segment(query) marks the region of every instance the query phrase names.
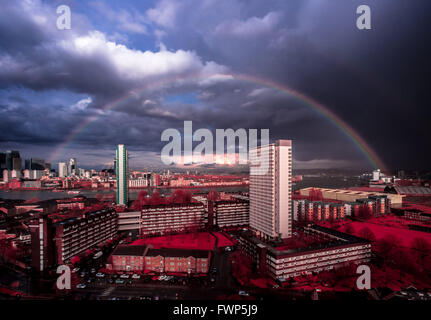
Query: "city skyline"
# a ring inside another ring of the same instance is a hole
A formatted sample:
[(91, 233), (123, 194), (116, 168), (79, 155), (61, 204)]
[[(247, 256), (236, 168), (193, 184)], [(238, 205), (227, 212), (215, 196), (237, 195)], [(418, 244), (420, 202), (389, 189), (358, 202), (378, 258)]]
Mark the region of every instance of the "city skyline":
[[(428, 92), (426, 78), (429, 54), (424, 47), (414, 45), (429, 37), (425, 16), (427, 1), (415, 1), (406, 11), (401, 1), (371, 1), (373, 29), (361, 31), (356, 28), (356, 1), (346, 1), (336, 5), (330, 1), (251, 2), (246, 5), (240, 1), (220, 2), (204, 2), (196, 7), (191, 0), (180, 3), (170, 0), (139, 3), (130, 0), (122, 3), (96, 1), (87, 6), (71, 1), (64, 2), (71, 7), (72, 21), (71, 30), (58, 30), (55, 23), (57, 17), (56, 6), (48, 2), (34, 1), (16, 1), (7, 3), (0, 14), (1, 26), (0, 32), (1, 64), (3, 71), (0, 76), (0, 123), (5, 130), (0, 141), (0, 150), (20, 150), (23, 158), (43, 158), (54, 165), (77, 155), (84, 167), (105, 167), (112, 163), (115, 145), (122, 143), (128, 145), (133, 167), (157, 166), (160, 161), (160, 133), (166, 128), (181, 128), (182, 121), (191, 120), (199, 127), (214, 130), (218, 128), (269, 128), (272, 141), (287, 138), (297, 141), (294, 162), (295, 168), (376, 168), (371, 158), (377, 158), (390, 169), (426, 169), (430, 157)], [(15, 36), (23, 30), (28, 30), (24, 36)]]

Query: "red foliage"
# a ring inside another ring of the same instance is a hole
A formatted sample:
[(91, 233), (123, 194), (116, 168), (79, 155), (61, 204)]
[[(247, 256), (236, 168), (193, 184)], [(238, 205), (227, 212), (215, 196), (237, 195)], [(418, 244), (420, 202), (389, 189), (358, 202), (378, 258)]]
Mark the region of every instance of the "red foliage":
[(237, 280), (241, 285), (248, 285), (252, 274), (252, 262), (250, 258), (246, 256), (240, 251), (236, 251), (230, 256), (232, 268), (232, 274)]
[(376, 237), (374, 233), (367, 227), (363, 227), (358, 233), (359, 237), (360, 237), (369, 241), (372, 242), (376, 241)]

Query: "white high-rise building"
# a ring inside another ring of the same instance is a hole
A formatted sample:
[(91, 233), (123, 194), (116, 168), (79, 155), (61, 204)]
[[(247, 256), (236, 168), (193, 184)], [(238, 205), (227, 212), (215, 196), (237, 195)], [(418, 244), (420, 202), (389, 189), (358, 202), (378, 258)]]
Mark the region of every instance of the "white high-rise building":
[(260, 147), (250, 151), (250, 159), (251, 163), (257, 163), (258, 151), (268, 151), (268, 170), (263, 171), (261, 170), (250, 171), (250, 227), (257, 235), (268, 239), (287, 238), (292, 237), (292, 213), (291, 202), (292, 184), (291, 180), (292, 176), (292, 140), (278, 140), (275, 143)]
[(69, 167), (68, 171), (69, 175), (77, 175), (78, 173), (77, 161), (76, 158), (71, 158), (69, 161)]
[(128, 201), (128, 152), (123, 144), (118, 144), (116, 151), (116, 166), (117, 188), (117, 205), (126, 205), (127, 207)]
[(58, 171), (59, 177), (67, 177), (68, 175), (68, 167), (66, 163), (64, 162), (59, 162), (58, 165)]

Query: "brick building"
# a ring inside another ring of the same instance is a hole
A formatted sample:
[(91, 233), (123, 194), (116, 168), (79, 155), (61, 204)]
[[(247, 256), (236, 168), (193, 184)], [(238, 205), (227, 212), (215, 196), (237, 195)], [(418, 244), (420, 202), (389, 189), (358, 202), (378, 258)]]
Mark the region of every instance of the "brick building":
[(116, 271), (132, 271), (141, 272), (145, 270), (158, 272), (187, 273), (191, 274), (198, 273), (207, 273), (209, 268), (211, 252), (206, 250), (197, 250), (175, 249), (167, 248), (155, 249), (145, 245), (139, 246), (118, 246), (111, 256), (112, 269)]

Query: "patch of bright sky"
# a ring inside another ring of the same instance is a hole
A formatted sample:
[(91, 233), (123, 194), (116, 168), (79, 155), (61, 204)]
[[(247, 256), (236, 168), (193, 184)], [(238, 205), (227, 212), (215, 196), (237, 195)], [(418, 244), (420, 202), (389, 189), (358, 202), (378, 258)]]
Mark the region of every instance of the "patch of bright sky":
[(195, 92), (190, 92), (183, 94), (179, 94), (171, 95), (164, 97), (164, 102), (167, 103), (173, 103), (192, 104), (196, 104), (200, 102)]
[[(100, 1), (80, 2), (75, 2), (71, 5), (72, 15), (74, 10), (86, 16), (95, 30), (102, 32), (106, 35), (109, 40), (126, 45), (130, 49), (145, 51), (160, 51), (154, 33), (154, 29), (152, 25), (145, 21), (136, 21), (147, 29), (147, 34), (138, 33), (124, 30), (119, 27), (121, 23), (115, 20), (115, 14), (125, 11), (129, 12), (131, 16), (138, 14), (144, 18), (147, 10), (154, 7), (157, 1), (140, 1), (124, 0), (120, 1), (116, 0), (110, 0)], [(104, 14), (105, 10), (111, 14)]]

